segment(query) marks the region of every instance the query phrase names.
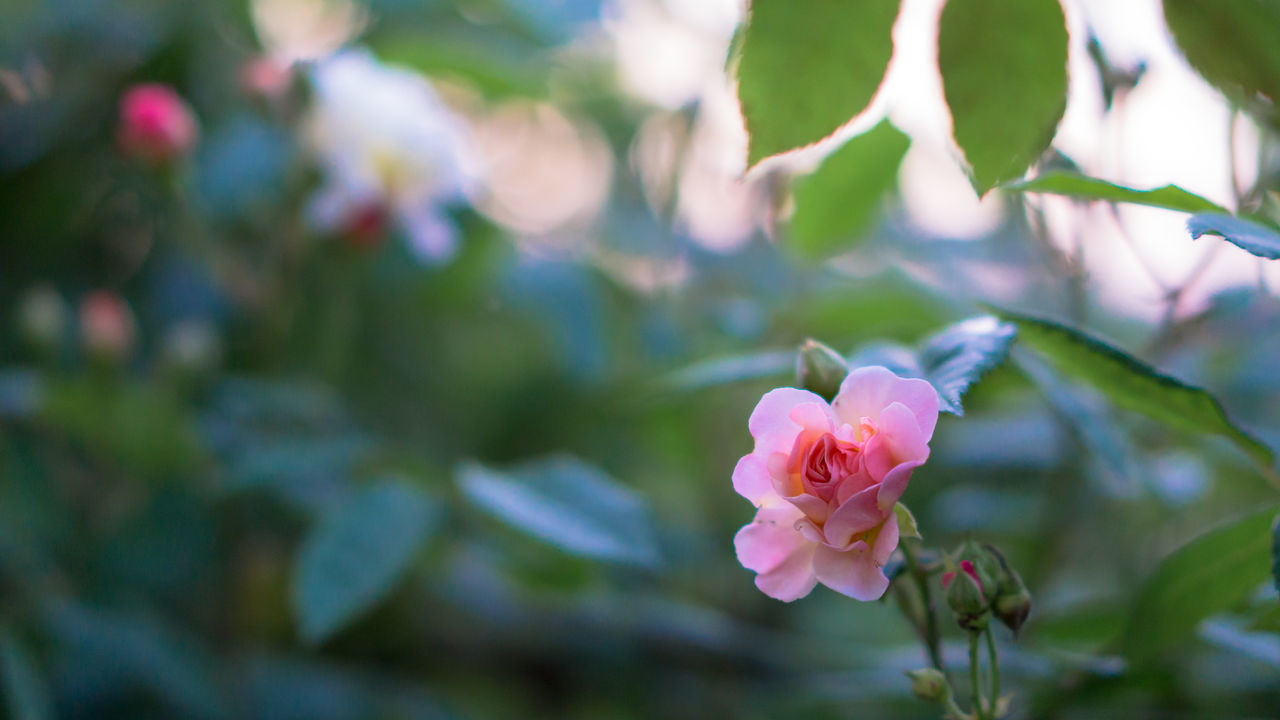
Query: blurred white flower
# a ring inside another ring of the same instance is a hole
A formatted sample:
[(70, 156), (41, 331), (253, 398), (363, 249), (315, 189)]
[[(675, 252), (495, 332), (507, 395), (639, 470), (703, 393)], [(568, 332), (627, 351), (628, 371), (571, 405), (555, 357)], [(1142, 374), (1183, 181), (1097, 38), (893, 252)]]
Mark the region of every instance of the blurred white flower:
[(440, 98), (425, 78), (409, 70), (383, 65), (366, 50), (347, 50), (317, 63), (313, 70), (315, 103), (307, 123), (307, 136), (326, 170), (326, 182), (309, 207), (309, 217), (321, 230), (348, 234), (382, 228), (382, 223), (368, 223), (369, 216), (384, 217), (404, 231), (414, 253), (424, 260), (436, 262), (448, 259), (456, 249), (457, 230), (446, 213), (446, 205), (469, 200), (481, 176), (468, 127)]

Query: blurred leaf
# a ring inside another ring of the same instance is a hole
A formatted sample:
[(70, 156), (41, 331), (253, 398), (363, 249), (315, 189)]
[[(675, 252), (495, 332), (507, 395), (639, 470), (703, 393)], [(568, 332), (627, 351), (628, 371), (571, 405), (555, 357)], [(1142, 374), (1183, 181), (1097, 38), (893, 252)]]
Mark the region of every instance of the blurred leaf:
[(661, 385), (673, 392), (685, 393), (742, 381), (785, 376), (794, 370), (796, 352), (787, 350), (772, 350), (701, 361), (680, 370), (670, 373), (661, 380)]
[(163, 473), (177, 472), (191, 468), (198, 462), (202, 451), (193, 425), (177, 401), (160, 389), (143, 383), (99, 382), (95, 377), (46, 383), (45, 403), (41, 411), (44, 420), (107, 459), (133, 469)]
[(1260, 96), (1271, 102), (1266, 112), (1274, 119), (1274, 104), (1280, 100), (1280, 46), (1274, 41), (1280, 34), (1280, 3), (1255, 0), (1219, 0), (1212, 2), (1197, 0), (1167, 0), (1163, 3), (1165, 19), (1176, 43), (1192, 67), (1209, 82), (1221, 90), (1232, 100), (1250, 106)]
[(1273, 524), (1272, 531), (1273, 540), (1272, 547), (1272, 574), (1276, 589), (1280, 592), (1280, 516), (1279, 514)]
[(1245, 630), (1241, 622), (1219, 617), (1206, 620), (1198, 627), (1198, 635), (1204, 640), (1214, 645), (1268, 664), (1280, 669), (1280, 634)]
[(953, 119), (953, 134), (968, 163), (971, 182), (980, 196), (1002, 182), (1020, 178), (1049, 146), (1066, 105), (1067, 79), (1067, 33), (1063, 12), (1057, 0), (949, 0), (941, 16), (938, 43), (938, 60), (945, 97)]
[(1047, 357), (1053, 366), (1061, 372), (1091, 384), (1101, 391), (1119, 407), (1145, 415), (1186, 432), (1217, 434), (1229, 439), (1268, 472), (1275, 459), (1271, 449), (1232, 423), (1219, 402), (1206, 391), (1165, 375), (1132, 356), (1091, 336), (1059, 324), (1001, 310), (997, 314), (1017, 324), (1019, 341)]
[(298, 555), (291, 598), (303, 638), (310, 643), (319, 643), (368, 610), (390, 591), (432, 532), (437, 522), (437, 509), (422, 492), (402, 482), (387, 480), (359, 491), (320, 520), (305, 541)]
[(1217, 235), (1256, 256), (1268, 259), (1280, 259), (1280, 234), (1273, 229), (1259, 223), (1246, 219), (1218, 213), (1200, 213), (1189, 218), (1187, 226), (1193, 240), (1208, 234)]
[(1002, 185), (1001, 189), (1013, 192), (1048, 193), (1087, 200), (1100, 200), (1144, 205), (1191, 213), (1210, 212), (1227, 212), (1224, 208), (1200, 196), (1172, 184), (1149, 190), (1141, 190), (1119, 185), (1100, 179), (1069, 172), (1050, 172), (1041, 174), (1029, 180)]
[(795, 211), (790, 224), (791, 246), (800, 256), (811, 259), (821, 259), (847, 250), (862, 240), (876, 218), (885, 195), (895, 184), (899, 166), (911, 141), (886, 120), (865, 133), (851, 139), (825, 159), (815, 172), (797, 180), (795, 190)]
[(1032, 636), (1056, 648), (1068, 648), (1095, 651), (1115, 640), (1125, 628), (1126, 610), (1125, 604), (1117, 599), (1094, 599), (1075, 604), (1065, 609), (1033, 614), (1029, 629)]
[(903, 537), (922, 539), (916, 519), (908, 507), (902, 503), (896, 503), (894, 509), (898, 523), (900, 536)]
[(39, 674), (31, 657), (11, 633), (5, 632), (0, 635), (0, 671), (3, 675), (3, 686), (7, 716), (13, 720), (42, 720), (54, 717), (47, 688)]
[(514, 467), (504, 472), (495, 471), (475, 463), (464, 464), (457, 471), (457, 482), (464, 495), (477, 506), (514, 527), (529, 533), (570, 553), (610, 561), (656, 567), (660, 559), (648, 506), (643, 498), (594, 467), (569, 456), (554, 456)]
[(176, 633), (151, 615), (118, 613), (88, 608), (69, 601), (62, 601), (48, 606), (46, 618), (57, 649), (64, 656), (66, 668), (82, 677), (86, 683), (98, 686), (147, 688), (174, 709), (180, 717), (204, 718), (225, 716), (222, 694), (212, 681), (212, 674), (204, 654), (187, 635)]
[(1136, 663), (1149, 661), (1169, 646), (1191, 635), (1200, 621), (1212, 614), (1228, 610), (1242, 600), (1267, 578), (1272, 539), (1269, 530), (1277, 509), (1269, 508), (1200, 535), (1165, 558), (1140, 588), (1129, 616), (1124, 645), (1124, 654)]
[(6, 368), (0, 371), (0, 419), (25, 419), (38, 412), (43, 398), (44, 384), (41, 375), (34, 370), (23, 368)]
[(899, 0), (865, 0), (861, 2), (831, 2), (827, 0), (758, 0), (752, 3), (738, 66), (738, 94), (749, 135), (748, 165), (754, 165), (763, 158), (816, 142), (828, 136), (867, 107), (879, 87), (893, 51), (892, 29), (899, 9)]
[(938, 391), (942, 410), (960, 416), (964, 415), (961, 401), (968, 388), (1006, 359), (1016, 332), (1015, 326), (1002, 322), (991, 316), (982, 316), (969, 319), (951, 326), (931, 337), (924, 344), (920, 353), (920, 365), (926, 377)]

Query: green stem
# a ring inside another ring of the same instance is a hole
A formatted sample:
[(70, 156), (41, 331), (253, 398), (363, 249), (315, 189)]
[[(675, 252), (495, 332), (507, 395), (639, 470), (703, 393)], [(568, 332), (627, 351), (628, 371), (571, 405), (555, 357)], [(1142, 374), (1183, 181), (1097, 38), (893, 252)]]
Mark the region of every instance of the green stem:
[(985, 633), (986, 637), (988, 654), (988, 659), (991, 676), (991, 714), (993, 718), (996, 717), (996, 709), (999, 703), (1000, 693), (1000, 680), (998, 660), (994, 637), (991, 627), (989, 625)]
[(910, 542), (905, 541), (900, 544), (908, 571), (914, 579), (925, 607), (925, 625), (923, 638), (931, 663), (935, 669), (945, 673), (940, 648), (940, 635), (937, 622), (935, 606), (926, 575), (921, 570), (914, 551), (910, 546)]
[(980, 686), (979, 643), (979, 632), (970, 630), (969, 635), (969, 665), (972, 699), (974, 709), (973, 714), (979, 720), (984, 720), (987, 716)]

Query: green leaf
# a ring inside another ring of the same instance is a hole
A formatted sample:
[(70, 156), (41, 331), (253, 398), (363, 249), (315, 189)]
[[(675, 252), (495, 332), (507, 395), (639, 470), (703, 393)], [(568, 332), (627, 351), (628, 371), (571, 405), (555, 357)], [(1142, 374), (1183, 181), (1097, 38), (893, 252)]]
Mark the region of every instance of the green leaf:
[(648, 505), (641, 497), (594, 467), (569, 456), (556, 456), (513, 467), (502, 473), (471, 462), (458, 468), (456, 479), (463, 494), (478, 507), (516, 528), (575, 555), (623, 563), (651, 566), (658, 565), (659, 555)]
[(1233, 244), (1256, 256), (1268, 259), (1280, 259), (1280, 234), (1265, 225), (1242, 218), (1216, 213), (1200, 213), (1188, 219), (1188, 228), (1193, 240), (1208, 234), (1221, 236)]
[(407, 569), (437, 523), (438, 513), (431, 501), (419, 490), (401, 482), (388, 480), (359, 491), (324, 517), (305, 540), (297, 560), (291, 598), (303, 638), (310, 643), (319, 643), (371, 608), (388, 593)]
[(893, 51), (892, 28), (899, 9), (899, 0), (862, 0), (858, 2), (823, 0), (755, 0), (752, 4), (738, 64), (738, 94), (749, 137), (748, 162), (752, 166), (765, 157), (817, 142), (830, 134), (868, 106), (882, 80)]
[(964, 415), (961, 401), (968, 388), (1006, 359), (1017, 328), (992, 316), (980, 316), (963, 321), (945, 329), (927, 340), (920, 351), (920, 368), (938, 391), (941, 409), (959, 416)]
[(1224, 208), (1200, 196), (1172, 184), (1149, 190), (1141, 190), (1119, 185), (1103, 180), (1069, 172), (1048, 172), (1026, 181), (1003, 185), (1002, 189), (1015, 192), (1047, 193), (1082, 199), (1130, 203), (1191, 213), (1208, 212), (1227, 212)]
[(698, 362), (685, 368), (672, 372), (660, 381), (660, 386), (667, 391), (685, 393), (748, 380), (785, 376), (794, 370), (797, 354), (791, 350), (770, 350), (753, 353), (720, 357)]
[(905, 504), (899, 502), (895, 504), (894, 510), (897, 517), (900, 537), (922, 539), (922, 537), (918, 529), (918, 524), (913, 514)]
[(1220, 435), (1230, 440), (1261, 466), (1271, 479), (1274, 456), (1271, 449), (1232, 423), (1219, 402), (1206, 391), (1165, 375), (1127, 353), (1082, 332), (1051, 322), (1000, 310), (997, 314), (1017, 325), (1019, 341), (1047, 358), (1058, 371), (1093, 385), (1119, 407), (1143, 414), (1172, 427), (1188, 432)]
[(949, 0), (941, 16), (938, 44), (938, 59), (945, 97), (953, 119), (953, 134), (968, 163), (971, 182), (980, 196), (1002, 182), (1020, 178), (1048, 147), (1065, 108), (1067, 88), (1067, 34), (1063, 12), (1057, 0)]
[(885, 194), (895, 185), (899, 165), (911, 141), (887, 121), (883, 121), (871, 130), (850, 140), (825, 159), (815, 172), (798, 180), (795, 189), (795, 210), (790, 226), (791, 247), (801, 256), (812, 259), (825, 258), (845, 250), (860, 240), (876, 218)]
[(4, 632), (0, 637), (0, 672), (3, 676), (3, 685), (7, 717), (17, 720), (41, 720), (54, 717), (47, 687), (40, 676), (32, 659), (27, 652), (10, 633)]
[(1165, 0), (1163, 7), (1166, 21), (1176, 43), (1194, 69), (1233, 100), (1246, 106), (1256, 105), (1259, 97), (1270, 101), (1262, 113), (1275, 122), (1275, 103), (1280, 100), (1280, 45), (1275, 41), (1280, 35), (1280, 4), (1270, 0)]
[(1272, 530), (1272, 574), (1274, 583), (1277, 591), (1280, 591), (1280, 516), (1279, 514), (1273, 523)]
[(1150, 661), (1168, 647), (1192, 635), (1200, 621), (1213, 614), (1228, 610), (1248, 596), (1267, 577), (1271, 540), (1269, 529), (1276, 512), (1274, 506), (1203, 534), (1175, 551), (1163, 560), (1139, 590), (1130, 614), (1123, 645), (1125, 655), (1137, 664)]

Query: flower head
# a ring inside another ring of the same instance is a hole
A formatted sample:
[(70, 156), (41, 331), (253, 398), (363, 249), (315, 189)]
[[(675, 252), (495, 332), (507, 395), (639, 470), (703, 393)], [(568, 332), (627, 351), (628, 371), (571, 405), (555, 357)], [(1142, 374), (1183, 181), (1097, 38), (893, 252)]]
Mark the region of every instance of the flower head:
[[(327, 182), (311, 203), (310, 217), (322, 229), (342, 236), (355, 231), (362, 245), (377, 244), (370, 230), (379, 234), (393, 226), (405, 232), (412, 250), (425, 261), (444, 261), (454, 252), (456, 231), (445, 211), (446, 205), (463, 200), (473, 193), (479, 175), (470, 136), (462, 120), (445, 105), (427, 79), (410, 71), (384, 65), (365, 50), (345, 50), (317, 64), (314, 69), (315, 103), (308, 124), (310, 142), (324, 167)], [(370, 224), (372, 208), (378, 210), (377, 224)]]
[(812, 392), (785, 387), (765, 393), (747, 423), (755, 441), (755, 449), (739, 461), (733, 473), (734, 489), (758, 507), (756, 518), (734, 537), (739, 562), (757, 573), (756, 584), (765, 594), (785, 602), (804, 597), (819, 582), (843, 594), (864, 601), (879, 599), (889, 585), (883, 569), (900, 538), (894, 508), (914, 469), (925, 462), (938, 414), (938, 394), (926, 380), (901, 378), (884, 367), (857, 368), (846, 377), (831, 404)]
[(163, 164), (188, 153), (195, 147), (198, 139), (198, 126), (195, 116), (185, 101), (170, 86), (159, 84), (141, 84), (129, 88), (121, 98), (118, 137), (121, 149), (127, 154), (153, 164)]

